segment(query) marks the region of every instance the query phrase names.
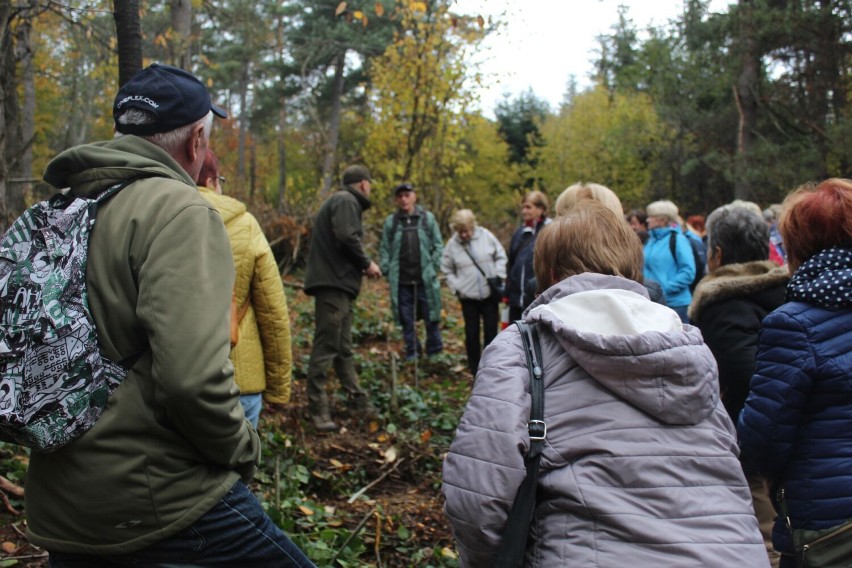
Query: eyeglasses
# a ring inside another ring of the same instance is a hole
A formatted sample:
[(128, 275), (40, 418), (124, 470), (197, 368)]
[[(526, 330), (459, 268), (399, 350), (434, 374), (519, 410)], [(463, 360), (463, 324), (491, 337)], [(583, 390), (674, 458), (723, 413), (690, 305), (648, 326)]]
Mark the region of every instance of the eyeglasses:
[(223, 176), (219, 175), (217, 177), (220, 183), (220, 184), (224, 185), (226, 181), (226, 178)]

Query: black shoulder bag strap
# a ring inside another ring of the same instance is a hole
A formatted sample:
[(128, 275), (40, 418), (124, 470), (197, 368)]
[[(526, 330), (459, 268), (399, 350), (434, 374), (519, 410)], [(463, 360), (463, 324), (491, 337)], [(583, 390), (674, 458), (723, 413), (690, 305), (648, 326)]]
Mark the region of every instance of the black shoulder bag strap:
[(541, 350), (538, 333), (535, 324), (531, 326), (521, 320), (514, 322), (518, 328), (524, 345), (530, 380), (531, 406), (528, 427), (530, 439), (530, 449), (525, 459), (526, 476), (517, 493), (509, 514), (500, 548), (497, 554), (495, 564), (496, 568), (519, 568), (523, 566), (530, 527), (534, 512), (537, 481), (541, 456), (547, 432), (546, 424), (543, 420), (544, 392)]
[(462, 243), (462, 248), (464, 251), (469, 257), (473, 263), (480, 272), (486, 279), (489, 278), (482, 268), (479, 266), (475, 259), (472, 255), (469, 249), (469, 247), (467, 247), (463, 244)]

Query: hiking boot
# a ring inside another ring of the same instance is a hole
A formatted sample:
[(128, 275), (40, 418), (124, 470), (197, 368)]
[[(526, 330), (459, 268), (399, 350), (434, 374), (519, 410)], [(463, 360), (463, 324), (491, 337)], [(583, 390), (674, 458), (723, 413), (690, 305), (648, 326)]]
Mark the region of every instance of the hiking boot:
[(376, 416), (377, 412), (369, 400), (366, 394), (354, 394), (349, 397), (348, 405), (351, 412), (356, 415), (360, 415), (366, 418), (371, 418)]
[(313, 415), (312, 418), (314, 425), (315, 429), (320, 432), (335, 432), (339, 430), (338, 425), (332, 420), (328, 414), (319, 414), (317, 415)]

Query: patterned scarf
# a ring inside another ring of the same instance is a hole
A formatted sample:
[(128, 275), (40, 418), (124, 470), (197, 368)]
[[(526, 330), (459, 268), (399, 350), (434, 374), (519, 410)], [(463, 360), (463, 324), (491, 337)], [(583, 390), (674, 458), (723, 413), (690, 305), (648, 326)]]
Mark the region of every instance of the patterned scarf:
[(787, 300), (805, 302), (827, 308), (847, 308), (852, 307), (852, 248), (839, 246), (826, 249), (812, 256), (796, 270), (787, 286)]

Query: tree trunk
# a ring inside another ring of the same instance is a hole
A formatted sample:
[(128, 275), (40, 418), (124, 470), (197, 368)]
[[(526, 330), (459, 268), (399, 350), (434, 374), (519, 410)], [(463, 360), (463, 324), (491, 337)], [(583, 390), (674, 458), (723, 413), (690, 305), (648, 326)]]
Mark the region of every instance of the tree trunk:
[[(813, 138), (820, 154), (820, 163), (823, 171), (814, 172), (816, 179), (822, 179), (829, 177), (829, 173), (833, 168), (829, 164), (829, 156), (833, 154), (832, 143), (825, 134), (830, 128), (831, 124), (841, 120), (845, 107), (845, 78), (841, 73), (848, 55), (845, 50), (839, 48), (844, 42), (842, 26), (837, 23), (838, 16), (834, 14), (835, 2), (816, 3), (814, 9), (819, 10), (818, 23), (819, 34), (815, 34), (813, 41), (813, 53), (811, 63), (813, 67), (814, 86), (811, 90), (813, 103), (811, 120), (814, 125), (815, 134)], [(838, 171), (848, 171), (844, 168)]]
[(344, 69), (346, 49), (335, 58), (334, 64), (335, 68), (330, 119), (330, 124), (322, 175), (322, 185), (320, 198), (324, 199), (331, 191), (333, 174), (336, 161), (337, 149), (339, 139), (341, 104), (344, 82)]
[(171, 16), (171, 22), (174, 36), (170, 46), (173, 64), (178, 67), (189, 71), (191, 66), (192, 22), (192, 4), (190, 0), (170, 0)]
[(735, 181), (734, 194), (736, 199), (751, 200), (754, 193), (749, 176), (758, 110), (757, 92), (758, 88), (758, 74), (760, 59), (756, 46), (753, 13), (754, 7), (751, 0), (740, 0), (739, 44), (741, 68), (737, 84), (734, 89), (735, 99), (739, 115), (739, 122), (737, 136), (737, 153), (735, 157)]
[(256, 172), (257, 168), (256, 157), (256, 146), (253, 139), (249, 141), (249, 192), (250, 202), (253, 202), (256, 188)]
[(3, 36), (4, 43), (0, 45), (0, 73), (0, 82), (3, 93), (2, 99), (3, 105), (0, 110), (4, 115), (2, 128), (0, 136), (3, 140), (3, 152), (0, 156), (3, 163), (3, 171), (2, 176), (6, 185), (5, 200), (7, 218), (9, 222), (23, 211), (25, 202), (21, 184), (13, 182), (12, 178), (21, 178), (19, 166), (23, 147), (21, 128), (21, 112), (18, 95), (18, 83), (16, 53), (17, 35), (8, 31)]
[[(6, 82), (7, 72), (6, 67), (6, 57), (0, 56), (0, 233), (4, 233), (11, 219), (8, 211), (7, 196), (7, 181), (8, 175), (5, 158), (7, 133), (5, 115), (5, 103), (7, 87)], [(12, 15), (11, 3), (3, 0), (0, 4), (0, 53), (5, 54), (11, 49), (10, 26)]]
[(248, 121), (247, 96), (249, 76), (247, 64), (240, 78), (239, 88), (240, 106), (239, 131), (238, 134), (238, 152), (237, 175), (240, 183), (244, 183), (246, 179), (246, 141)]
[[(287, 119), (287, 104), (285, 80), (285, 73), (282, 71), (279, 83), (280, 92), (279, 97), (278, 124), (276, 135), (276, 141), (278, 157), (278, 177), (276, 207), (279, 214), (283, 214), (287, 184), (286, 151)], [(278, 16), (276, 28), (276, 46), (275, 51), (276, 61), (282, 70), (286, 68), (284, 61), (285, 46), (284, 31), (287, 25), (287, 20), (282, 16)]]
[[(22, 178), (33, 178), (33, 144), (35, 136), (35, 111), (36, 107), (35, 74), (33, 62), (33, 52), (31, 42), (32, 25), (30, 19), (21, 23), (18, 33), (16, 50), (22, 71), (23, 90), (24, 96), (21, 119), (21, 128), (22, 142), (16, 175)], [(31, 190), (32, 182), (21, 182), (20, 190), (22, 195), (26, 195)]]
[(71, 71), (74, 75), (72, 86), (68, 96), (76, 101), (69, 115), (67, 122), (64, 147), (68, 148), (85, 143), (88, 138), (88, 134), (91, 127), (92, 107), (95, 99), (94, 95), (95, 83), (79, 73)]
[(286, 166), (286, 147), (285, 143), (287, 130), (286, 116), (286, 97), (280, 96), (279, 119), (279, 126), (277, 134), (278, 164), (279, 179), (277, 190), (277, 210), (279, 214), (284, 213), (284, 203), (286, 192), (287, 171)]
[(113, 2), (116, 31), (119, 72), (119, 86), (123, 85), (142, 69), (142, 55), (141, 26), (139, 12), (139, 0), (114, 0)]

